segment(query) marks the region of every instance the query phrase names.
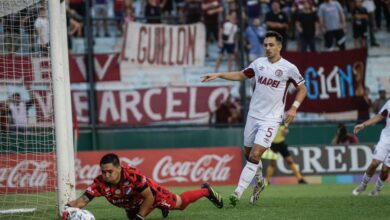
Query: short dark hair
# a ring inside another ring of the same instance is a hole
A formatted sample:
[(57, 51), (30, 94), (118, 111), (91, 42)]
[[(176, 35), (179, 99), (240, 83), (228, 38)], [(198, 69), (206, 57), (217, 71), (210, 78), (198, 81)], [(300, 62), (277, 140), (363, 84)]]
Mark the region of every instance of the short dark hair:
[(265, 38), (274, 37), (275, 37), (276, 41), (280, 43), (284, 42), (283, 41), (283, 38), (281, 34), (275, 31), (267, 31), (265, 37)]
[(105, 164), (111, 163), (115, 166), (118, 167), (120, 164), (119, 158), (116, 154), (112, 153), (109, 153), (105, 155), (101, 158), (100, 163), (100, 165)]

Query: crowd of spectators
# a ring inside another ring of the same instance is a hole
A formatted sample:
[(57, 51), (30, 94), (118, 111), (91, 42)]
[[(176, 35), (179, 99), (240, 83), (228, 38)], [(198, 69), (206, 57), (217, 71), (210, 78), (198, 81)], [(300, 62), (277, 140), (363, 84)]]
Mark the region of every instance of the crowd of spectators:
[[(284, 37), (283, 50), (297, 50), (303, 52), (315, 52), (320, 50), (317, 43), (319, 39), (323, 39), (324, 51), (329, 51), (337, 49), (346, 50), (346, 37), (347, 27), (352, 29), (355, 47), (379, 46), (375, 36), (376, 30), (383, 29), (390, 32), (390, 0), (252, 0), (242, 1), (242, 14), (239, 13), (237, 2), (233, 0), (89, 0), (90, 11), (86, 10), (86, 0), (66, 0), (68, 35), (68, 45), (71, 52), (73, 38), (84, 38), (84, 27), (87, 12), (93, 14), (94, 28), (94, 36), (98, 38), (103, 37), (108, 38), (119, 37), (123, 35), (125, 24), (134, 21), (155, 24), (190, 24), (201, 22), (206, 26), (206, 56), (209, 56), (208, 47), (210, 43), (218, 45), (220, 51), (216, 56), (215, 71), (218, 71), (225, 53), (227, 53), (228, 61), (228, 71), (233, 70), (238, 63), (239, 21), (244, 25), (242, 33), (247, 62), (251, 62), (258, 57), (264, 55), (262, 43), (266, 30), (273, 30), (279, 32)], [(28, 51), (47, 55), (50, 44), (49, 39), (49, 26), (47, 6), (47, 0), (41, 0), (40, 2), (18, 12), (1, 17), (1, 22), (3, 33), (3, 49), (5, 53), (17, 53), (21, 48), (22, 34), (27, 35), (28, 42)], [(361, 99), (364, 105), (360, 105), (358, 120), (366, 120), (372, 110), (377, 112), (380, 105), (375, 102), (371, 103), (366, 93)], [(297, 48), (290, 47), (288, 41), (296, 41)]]
[[(355, 41), (354, 47), (365, 47), (367, 38), (372, 46), (380, 46), (375, 38), (375, 31), (379, 29), (390, 31), (390, 0), (276, 0), (252, 0), (242, 1), (242, 14), (238, 16), (238, 8), (235, 0), (88, 0), (91, 6), (90, 11), (93, 15), (95, 37), (117, 37), (123, 34), (123, 24), (135, 20), (148, 23), (163, 23), (190, 24), (202, 21), (205, 25), (207, 36), (207, 43), (214, 42), (224, 49), (221, 54), (225, 51), (229, 52), (226, 48), (222, 33), (228, 32), (226, 23), (234, 16), (236, 21), (243, 20), (246, 43), (246, 48), (253, 54), (261, 54), (258, 48), (254, 49), (251, 47), (259, 47), (253, 41), (252, 26), (260, 39), (262, 31), (258, 30), (259, 22), (264, 30), (275, 30), (282, 34), (284, 50), (291, 50), (287, 44), (289, 40), (296, 40), (297, 51), (317, 51), (315, 39), (324, 39), (324, 50), (334, 50), (336, 45), (340, 50), (345, 50), (345, 34), (347, 30), (347, 20), (351, 24)], [(45, 52), (45, 48), (48, 43), (44, 35), (47, 35), (46, 27), (47, 19), (47, 0), (41, 0), (40, 2), (28, 8), (16, 13), (7, 15), (1, 19), (3, 27), (5, 52), (18, 52), (21, 33), (23, 29), (28, 36), (32, 51), (41, 51)], [(85, 0), (66, 0), (68, 31), (69, 37), (83, 37), (83, 28), (86, 15)], [(237, 51), (237, 36), (233, 40), (234, 50)], [(21, 24), (22, 29), (16, 28)], [(228, 44), (232, 44), (231, 37)], [(112, 28), (116, 29), (113, 34)], [(237, 34), (238, 29), (233, 34)]]

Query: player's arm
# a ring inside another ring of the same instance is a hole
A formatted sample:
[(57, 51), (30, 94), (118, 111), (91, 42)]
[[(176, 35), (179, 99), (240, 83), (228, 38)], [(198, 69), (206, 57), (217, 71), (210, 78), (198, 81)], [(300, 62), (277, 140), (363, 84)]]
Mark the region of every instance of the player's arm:
[(67, 204), (70, 207), (78, 208), (82, 208), (86, 206), (94, 197), (86, 193), (84, 193), (84, 194), (80, 196), (80, 197), (75, 200), (72, 201)]
[(247, 79), (247, 77), (241, 72), (237, 71), (235, 72), (217, 73), (210, 73), (205, 75), (200, 78), (202, 78), (202, 82), (206, 82), (217, 79), (217, 78), (221, 78), (227, 80), (235, 81), (239, 81)]
[(154, 200), (154, 196), (150, 188), (148, 187), (141, 192), (141, 195), (144, 199), (140, 207), (140, 209), (137, 215), (138, 218), (136, 219), (142, 219), (148, 215), (154, 208), (153, 207)]
[(362, 123), (355, 126), (354, 129), (354, 134), (356, 134), (360, 131), (366, 127), (377, 123), (385, 118), (385, 116), (384, 116), (380, 113)]
[(296, 115), (297, 110), (305, 98), (306, 96), (307, 91), (306, 87), (304, 83), (303, 83), (298, 86), (297, 87), (297, 92), (294, 103), (292, 105), (288, 111), (287, 111), (284, 123), (288, 124), (292, 122), (294, 119)]

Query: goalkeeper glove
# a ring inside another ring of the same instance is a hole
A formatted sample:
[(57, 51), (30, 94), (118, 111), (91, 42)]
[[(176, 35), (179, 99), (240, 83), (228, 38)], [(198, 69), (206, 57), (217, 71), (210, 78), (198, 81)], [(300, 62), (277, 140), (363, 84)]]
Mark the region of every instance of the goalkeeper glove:
[(73, 212), (79, 210), (79, 208), (76, 208), (72, 207), (68, 204), (64, 205), (64, 206), (61, 211), (62, 215), (62, 219), (61, 217), (62, 220), (67, 220), (67, 219), (71, 214)]

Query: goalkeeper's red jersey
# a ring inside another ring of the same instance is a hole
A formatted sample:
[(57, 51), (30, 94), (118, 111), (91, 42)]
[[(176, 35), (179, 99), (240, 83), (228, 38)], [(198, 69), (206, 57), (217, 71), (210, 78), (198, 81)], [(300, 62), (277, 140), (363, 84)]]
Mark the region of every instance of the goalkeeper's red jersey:
[(149, 187), (153, 194), (155, 199), (154, 203), (154, 207), (166, 209), (171, 209), (175, 207), (176, 203), (176, 195), (172, 193), (168, 190), (151, 179), (142, 174), (138, 169), (132, 167), (122, 166), (121, 179), (119, 183), (115, 185), (107, 183), (103, 180), (102, 175), (100, 175), (94, 179), (94, 182), (89, 186), (85, 192), (85, 194), (88, 198), (92, 199), (96, 197), (104, 196), (110, 203), (116, 206), (129, 210), (139, 208), (140, 204), (143, 202), (143, 198), (140, 194), (143, 190)]

